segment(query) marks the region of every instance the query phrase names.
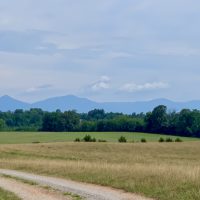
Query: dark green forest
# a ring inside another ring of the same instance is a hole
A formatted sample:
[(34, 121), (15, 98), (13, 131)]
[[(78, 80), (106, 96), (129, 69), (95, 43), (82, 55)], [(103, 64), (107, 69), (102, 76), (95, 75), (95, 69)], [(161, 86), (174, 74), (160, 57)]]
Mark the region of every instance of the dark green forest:
[(40, 109), (31, 109), (27, 111), (21, 110), (17, 110), (14, 112), (0, 112), (0, 131), (37, 131), (60, 132), (70, 132), (77, 131), (88, 132), (92, 132), (96, 131), (103, 132), (109, 131), (110, 132), (114, 131), (121, 132), (119, 131), (136, 132), (158, 133), (183, 136), (192, 137), (200, 137), (200, 110), (194, 110), (184, 109), (179, 112), (169, 112), (166, 106), (160, 105), (151, 112), (138, 114), (134, 113), (130, 115), (128, 115), (121, 113), (107, 113), (103, 110), (99, 109), (95, 109), (86, 113), (78, 113), (75, 111), (71, 111), (61, 112), (59, 109), (55, 112), (47, 112)]

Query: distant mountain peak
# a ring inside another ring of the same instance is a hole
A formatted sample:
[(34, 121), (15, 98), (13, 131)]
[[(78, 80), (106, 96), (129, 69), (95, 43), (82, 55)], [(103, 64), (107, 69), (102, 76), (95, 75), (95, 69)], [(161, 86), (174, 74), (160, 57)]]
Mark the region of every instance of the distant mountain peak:
[(184, 108), (193, 109), (200, 109), (200, 101), (196, 100), (197, 101), (181, 102), (175, 102), (164, 98), (156, 99), (148, 101), (126, 102), (108, 102), (100, 103), (90, 100), (86, 98), (78, 97), (74, 95), (67, 95), (58, 97), (54, 97), (50, 98), (31, 104), (20, 101), (8, 95), (3, 95), (5, 96), (0, 97), (0, 111), (9, 111), (7, 110), (13, 111), (19, 109), (27, 110), (31, 108), (40, 108), (46, 111), (56, 111), (58, 108), (62, 111), (71, 110), (75, 110), (78, 112), (87, 112), (93, 109), (103, 109), (107, 112), (120, 112), (129, 114), (133, 113), (148, 112), (153, 110), (156, 106), (161, 105), (166, 105), (169, 110), (180, 110)]
[(13, 101), (23, 103), (28, 104), (28, 103), (15, 99), (15, 98), (8, 95), (4, 95), (0, 97), (0, 100), (3, 101)]
[(12, 101), (17, 101), (22, 102), (18, 100), (17, 100), (14, 98), (8, 95), (3, 95), (5, 96), (1, 96), (0, 99), (2, 101), (9, 101), (7, 102)]
[(11, 97), (12, 96), (6, 95), (4, 95), (0, 97), (2, 99), (15, 99)]
[(158, 99), (154, 99), (150, 101), (154, 101), (167, 102), (174, 102), (166, 98), (156, 98)]
[(17, 109), (24, 109), (24, 110), (29, 108), (29, 104), (15, 99), (14, 98), (9, 96), (10, 95), (5, 95), (1, 97), (0, 98), (0, 111), (13, 111)]

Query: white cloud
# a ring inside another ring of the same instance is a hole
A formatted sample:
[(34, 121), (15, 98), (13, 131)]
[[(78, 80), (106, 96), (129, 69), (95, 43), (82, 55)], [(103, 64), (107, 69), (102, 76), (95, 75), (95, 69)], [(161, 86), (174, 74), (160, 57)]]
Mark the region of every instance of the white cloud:
[(151, 82), (153, 83), (138, 84), (132, 83), (128, 83), (124, 85), (120, 88), (121, 91), (130, 92), (130, 93), (135, 92), (141, 91), (150, 90), (165, 89), (169, 87), (169, 84), (168, 83), (160, 82)]
[(105, 57), (112, 59), (121, 58), (128, 58), (132, 57), (132, 55), (128, 53), (124, 52), (110, 52), (106, 54)]
[(107, 82), (109, 82), (111, 80), (110, 77), (103, 75), (105, 76), (101, 76), (100, 81)]
[(104, 75), (104, 76), (101, 77), (100, 80), (99, 80), (93, 84), (91, 86), (92, 91), (96, 91), (108, 89), (110, 88), (110, 77)]
[(44, 42), (49, 43), (55, 45), (56, 45), (57, 49), (60, 50), (71, 50), (78, 49), (84, 46), (85, 45), (82, 41), (78, 40), (74, 35), (72, 38), (72, 36), (60, 34), (54, 34), (56, 33), (52, 34), (48, 36), (46, 36), (45, 40), (44, 38)]
[(183, 44), (175, 43), (177, 44), (169, 44), (169, 41), (168, 44), (164, 43), (157, 44), (156, 48), (155, 46), (147, 49), (145, 50), (145, 54), (146, 53), (150, 55), (155, 54), (153, 55), (170, 56), (199, 56), (200, 54), (200, 48), (193, 48), (189, 46), (187, 46)]
[(35, 87), (28, 88), (26, 91), (26, 93), (31, 93), (39, 91), (46, 89), (48, 89), (52, 88), (52, 85), (48, 84), (44, 84), (46, 85), (43, 85)]

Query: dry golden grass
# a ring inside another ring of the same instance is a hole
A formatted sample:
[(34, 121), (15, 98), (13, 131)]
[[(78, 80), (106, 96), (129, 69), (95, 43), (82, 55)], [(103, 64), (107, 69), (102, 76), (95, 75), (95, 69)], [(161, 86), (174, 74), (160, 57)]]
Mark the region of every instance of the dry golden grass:
[(167, 200), (196, 200), (200, 199), (200, 153), (199, 155), (200, 146), (200, 142), (186, 142), (182, 143), (151, 143), (143, 144), (139, 143), (129, 144), (95, 143), (65, 143), (12, 145), (0, 145), (0, 168), (5, 168), (21, 170), (35, 173), (67, 178), (75, 180), (115, 187), (131, 192), (139, 193), (156, 199)]

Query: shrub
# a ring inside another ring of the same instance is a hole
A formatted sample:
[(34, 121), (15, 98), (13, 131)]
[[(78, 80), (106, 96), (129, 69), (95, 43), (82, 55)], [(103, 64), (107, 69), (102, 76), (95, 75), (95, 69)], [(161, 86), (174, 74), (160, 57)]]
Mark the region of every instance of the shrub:
[(173, 142), (173, 139), (171, 138), (166, 138), (166, 142)]
[(127, 141), (127, 139), (123, 136), (122, 136), (117, 140), (121, 143), (126, 143)]
[(96, 142), (96, 139), (91, 137), (90, 135), (86, 135), (83, 139), (84, 142)]
[(31, 143), (35, 144), (39, 144), (41, 142), (39, 141), (34, 141)]
[(80, 142), (81, 141), (80, 138), (77, 138), (73, 141), (76, 142)]
[(176, 137), (175, 142), (181, 142), (183, 141), (179, 138), (177, 138)]
[(159, 142), (164, 142), (165, 140), (161, 137), (159, 140)]
[(85, 135), (83, 139), (83, 141), (87, 142), (91, 142), (92, 138), (90, 135)]
[(98, 142), (108, 142), (105, 140), (99, 139)]
[(145, 138), (142, 138), (141, 141), (142, 143), (146, 143), (147, 142)]

